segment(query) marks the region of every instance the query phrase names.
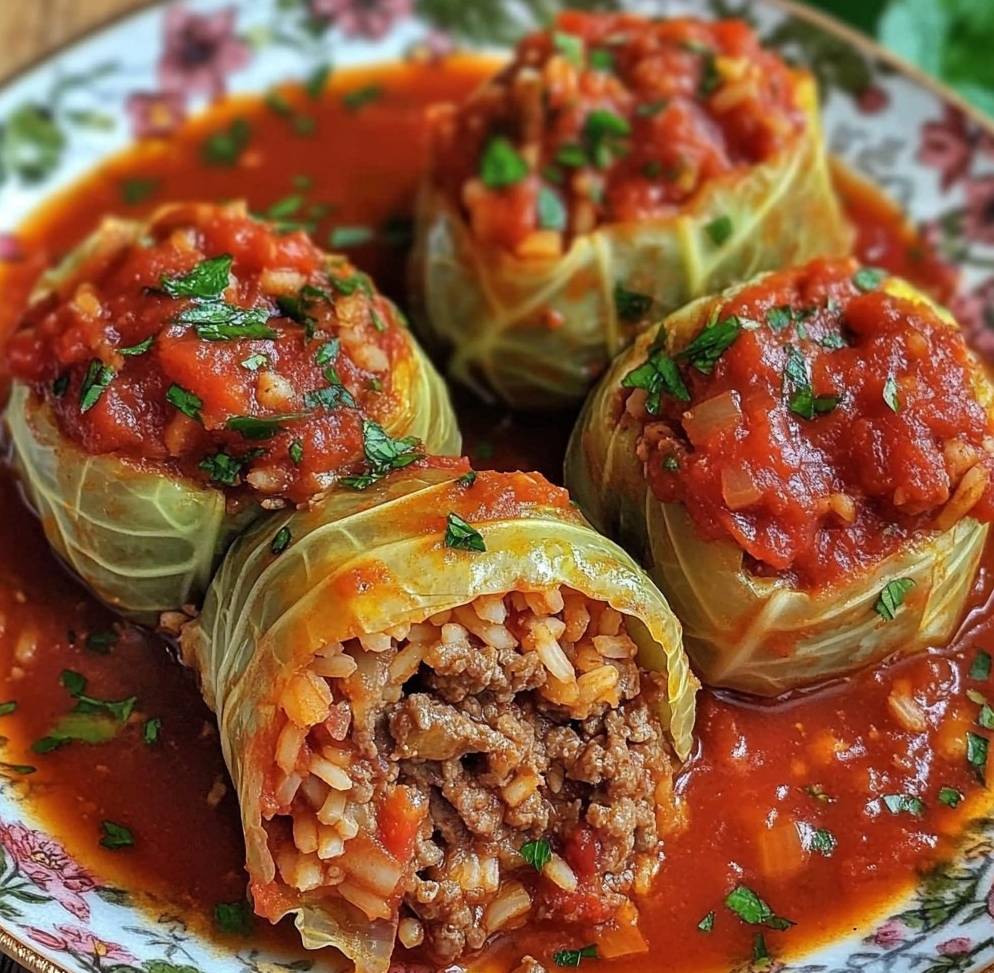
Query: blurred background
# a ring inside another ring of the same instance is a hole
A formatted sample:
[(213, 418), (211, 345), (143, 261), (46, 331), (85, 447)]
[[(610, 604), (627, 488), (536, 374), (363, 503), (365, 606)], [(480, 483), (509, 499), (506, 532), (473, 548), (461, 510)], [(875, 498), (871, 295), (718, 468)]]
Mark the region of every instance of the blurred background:
[[(937, 78), (943, 80), (979, 109), (994, 117), (994, 0), (809, 0), (810, 4), (848, 23)], [(148, 4), (148, 0), (0, 0), (0, 77), (5, 76), (65, 40), (121, 12)], [(733, 12), (740, 0), (727, 0), (727, 7)]]

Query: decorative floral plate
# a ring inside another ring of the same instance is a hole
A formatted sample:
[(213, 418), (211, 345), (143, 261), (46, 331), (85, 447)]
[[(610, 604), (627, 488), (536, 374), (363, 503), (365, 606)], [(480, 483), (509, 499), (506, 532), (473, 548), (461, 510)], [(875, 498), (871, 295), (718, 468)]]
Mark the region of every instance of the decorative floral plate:
[[(307, 76), (325, 62), (343, 66), (401, 58), (415, 48), (445, 51), (458, 46), (504, 47), (558, 5), (558, 0), (190, 0), (185, 4), (163, 4), (126, 18), (49, 58), (0, 90), (0, 260), (18, 258), (17, 226), (41, 201), (141, 135), (160, 132), (226, 91), (261, 91), (278, 81)], [(979, 351), (994, 359), (994, 125), (971, 116), (957, 100), (829, 20), (775, 0), (573, 1), (579, 7), (624, 7), (650, 14), (687, 12), (746, 16), (755, 22), (766, 42), (816, 71), (822, 86), (831, 151), (888, 190), (964, 275), (955, 310)], [(159, 915), (130, 906), (127, 891), (107, 888), (34, 820), (25, 785), (6, 782), (0, 790), (0, 946), (32, 970), (98, 973), (265, 973), (333, 969), (334, 961), (323, 955), (280, 956), (249, 947), (233, 955), (196, 932), (166, 904)], [(764, 961), (764, 973), (978, 973), (994, 963), (994, 818), (972, 823), (958, 859), (921, 883), (911, 896), (846, 939), (821, 948), (790, 966)]]

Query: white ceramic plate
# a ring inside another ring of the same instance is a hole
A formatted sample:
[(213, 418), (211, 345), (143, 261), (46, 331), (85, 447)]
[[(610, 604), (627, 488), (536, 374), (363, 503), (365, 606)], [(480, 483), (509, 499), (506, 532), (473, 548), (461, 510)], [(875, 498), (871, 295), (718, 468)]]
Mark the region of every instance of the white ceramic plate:
[[(16, 227), (41, 201), (132, 141), (149, 103), (169, 87), (168, 105), (178, 113), (194, 112), (220, 91), (261, 91), (276, 82), (307, 75), (326, 61), (345, 66), (405, 57), (417, 45), (502, 47), (558, 6), (558, 0), (191, 0), (185, 6), (161, 5), (119, 21), (40, 63), (0, 90), (0, 260), (17, 258)], [(970, 115), (956, 99), (830, 20), (767, 0), (684, 0), (618, 3), (637, 12), (749, 16), (767, 42), (812, 68), (821, 80), (831, 150), (886, 189), (964, 271), (955, 309), (976, 348), (994, 358), (994, 127)], [(0, 945), (32, 970), (98, 973), (269, 973), (332, 968), (324, 955), (274, 956), (250, 945), (233, 956), (200, 935), (170, 906), (157, 916), (129, 905), (127, 894), (109, 894), (32, 815), (28, 785), (5, 783), (0, 791)], [(801, 973), (977, 973), (994, 963), (994, 820), (980, 820), (970, 827), (959, 859), (922, 884), (883, 921), (876, 917), (852, 936), (786, 965), (776, 962), (771, 970)], [(179, 54), (178, 39), (197, 18), (211, 39), (208, 56), (190, 68)], [(313, 13), (324, 15), (324, 30), (307, 31), (304, 21)]]

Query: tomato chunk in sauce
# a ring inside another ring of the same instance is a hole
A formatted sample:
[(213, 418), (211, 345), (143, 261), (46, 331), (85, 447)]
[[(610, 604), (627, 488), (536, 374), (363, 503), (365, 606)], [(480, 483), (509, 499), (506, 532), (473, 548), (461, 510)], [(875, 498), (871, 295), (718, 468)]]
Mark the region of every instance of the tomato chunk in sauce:
[(221, 486), (253, 491), (257, 498), (287, 498), (299, 503), (330, 485), (338, 473), (352, 470), (363, 460), (363, 419), (388, 416), (397, 393), (391, 376), (411, 350), (398, 311), (344, 258), (325, 254), (303, 232), (278, 233), (274, 227), (250, 217), (241, 205), (188, 204), (163, 208), (146, 227), (109, 220), (65, 279), (29, 307), (7, 350), (10, 369), (51, 406), (62, 433), (92, 455), (110, 453)]
[(795, 99), (796, 75), (777, 56), (762, 49), (754, 32), (741, 21), (650, 20), (630, 14), (602, 15), (571, 12), (561, 14), (551, 29), (530, 35), (518, 45), (514, 62), (456, 112), (439, 112), (436, 117), (434, 157), (437, 181), (465, 206), (477, 239), (515, 251), (537, 230), (588, 232), (600, 223), (670, 216), (709, 180), (771, 158), (805, 125)]
[[(783, 574), (808, 589), (830, 584), (885, 557), (919, 531), (948, 528), (966, 514), (985, 522), (994, 518), (992, 418), (982, 402), (989, 388), (959, 331), (928, 305), (883, 290), (883, 273), (848, 262), (817, 262), (800, 269), (776, 273), (748, 286), (716, 308), (708, 325), (675, 359), (654, 350), (652, 360), (665, 359), (677, 376), (657, 400), (650, 399), (636, 371), (628, 376), (627, 410), (645, 420), (637, 449), (654, 494), (662, 501), (683, 503), (704, 537), (731, 539), (748, 555), (757, 574)], [(710, 336), (722, 346), (715, 359), (707, 357), (705, 345)]]

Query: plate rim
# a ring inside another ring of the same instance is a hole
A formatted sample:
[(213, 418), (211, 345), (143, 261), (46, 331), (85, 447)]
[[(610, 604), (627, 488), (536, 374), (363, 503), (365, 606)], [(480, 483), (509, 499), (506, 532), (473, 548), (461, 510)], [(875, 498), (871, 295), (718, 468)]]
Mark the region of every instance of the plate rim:
[[(833, 35), (869, 57), (887, 65), (896, 72), (932, 94), (942, 102), (955, 108), (994, 138), (994, 119), (973, 105), (946, 83), (932, 76), (906, 59), (884, 47), (872, 38), (847, 24), (834, 15), (796, 0), (754, 0), (758, 4), (776, 8)], [(131, 20), (138, 19), (152, 10), (183, 2), (183, 0), (139, 0), (134, 6), (100, 19), (83, 30), (31, 58), (0, 80), (0, 94), (5, 93), (35, 71), (103, 34), (125, 26)], [(70, 969), (48, 958), (0, 926), (0, 952), (31, 973), (73, 973)], [(993, 961), (976, 973), (994, 973)]]

